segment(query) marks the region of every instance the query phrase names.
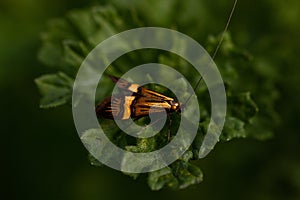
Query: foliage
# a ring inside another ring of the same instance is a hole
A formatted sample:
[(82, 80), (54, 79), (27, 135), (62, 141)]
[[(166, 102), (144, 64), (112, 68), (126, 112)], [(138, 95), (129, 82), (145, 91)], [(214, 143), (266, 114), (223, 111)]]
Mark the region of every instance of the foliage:
[[(110, 36), (127, 29), (151, 24), (180, 30), (184, 29), (186, 34), (198, 37), (194, 30), (203, 31), (200, 24), (195, 23), (193, 29), (187, 28), (187, 23), (195, 18), (196, 13), (192, 12), (186, 15), (173, 9), (180, 5), (180, 1), (167, 1), (162, 5), (157, 1), (151, 8), (145, 11), (140, 3), (134, 3), (129, 15), (125, 10), (126, 5), (120, 6), (116, 9), (112, 6), (97, 6), (85, 9), (70, 11), (65, 18), (56, 19), (50, 22), (47, 31), (42, 34), (43, 45), (39, 53), (39, 60), (46, 65), (53, 67), (53, 71), (58, 71), (57, 74), (44, 75), (35, 80), (42, 96), (41, 108), (50, 108), (71, 103), (72, 86), (77, 71), (88, 52), (99, 43)], [(234, 44), (229, 33), (227, 33), (217, 57), (216, 62), (222, 75), (226, 85), (228, 108), (225, 126), (220, 141), (227, 141), (237, 138), (247, 138), (266, 139), (272, 137), (273, 128), (279, 119), (274, 107), (276, 101), (279, 95), (276, 88), (273, 76), (277, 76), (277, 72), (273, 69), (272, 73), (265, 73), (260, 70), (263, 64), (256, 60), (245, 50), (241, 49)], [(148, 185), (153, 190), (158, 190), (164, 187), (175, 189), (182, 189), (202, 181), (203, 175), (199, 167), (190, 162), (198, 159), (197, 151), (201, 145), (210, 119), (210, 102), (207, 93), (207, 89), (203, 83), (197, 90), (197, 94), (202, 114), (197, 137), (187, 152), (178, 160), (169, 166), (157, 171), (148, 173)], [(147, 50), (147, 52), (134, 52), (117, 60), (108, 70), (109, 74), (119, 75), (126, 71), (126, 66), (131, 67), (141, 63), (152, 62), (159, 62), (174, 67), (185, 75), (192, 85), (195, 85), (199, 78), (193, 71), (187, 62), (175, 55), (161, 51)], [(121, 147), (134, 152), (142, 152), (155, 150), (166, 144), (167, 132), (167, 125), (161, 133), (151, 139), (140, 139), (133, 141), (117, 129), (107, 129), (106, 133), (113, 142)], [(208, 35), (205, 47), (212, 54), (221, 36)], [(106, 83), (107, 87), (102, 87), (97, 96), (98, 100), (109, 94), (113, 85), (105, 78), (100, 84)], [(151, 14), (152, 9), (161, 9), (161, 5), (168, 7), (170, 12), (162, 12), (163, 16), (158, 19), (156, 15)], [(172, 95), (162, 87), (152, 86), (156, 91)], [(174, 116), (172, 132), (176, 132), (176, 125), (179, 121), (178, 116)], [(100, 124), (109, 127), (114, 126), (113, 122), (106, 120), (100, 122)], [(175, 15), (185, 15), (175, 24), (171, 23)], [(91, 163), (96, 166), (101, 165), (90, 155)], [(180, 84), (180, 80), (175, 80), (183, 90), (185, 86)], [(143, 124), (146, 119), (142, 119), (137, 122)], [(139, 175), (129, 174), (135, 178)], [(92, 134), (89, 130), (86, 134)], [(91, 135), (83, 135), (86, 137)]]

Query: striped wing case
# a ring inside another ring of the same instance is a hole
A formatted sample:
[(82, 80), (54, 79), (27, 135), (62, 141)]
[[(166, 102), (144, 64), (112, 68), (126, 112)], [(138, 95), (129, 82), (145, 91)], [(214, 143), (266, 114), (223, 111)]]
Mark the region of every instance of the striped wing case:
[(173, 98), (168, 97), (161, 94), (138, 85), (139, 84), (134, 84), (122, 79), (112, 76), (109, 77), (116, 83), (118, 88), (122, 90), (123, 94), (114, 95), (106, 98), (99, 104), (96, 108), (97, 117), (101, 117), (111, 119), (118, 119), (123, 120), (131, 118), (138, 118), (146, 116), (152, 113), (171, 112), (176, 110), (179, 108), (179, 104), (175, 102)]

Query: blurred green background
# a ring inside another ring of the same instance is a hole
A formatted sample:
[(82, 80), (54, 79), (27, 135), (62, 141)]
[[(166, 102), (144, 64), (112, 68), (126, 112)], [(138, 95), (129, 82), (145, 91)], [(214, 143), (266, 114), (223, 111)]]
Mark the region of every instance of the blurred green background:
[[(4, 155), (2, 163), (2, 199), (86, 199), (185, 199), (189, 198), (216, 199), (300, 199), (300, 162), (299, 155), (300, 135), (298, 126), (300, 118), (300, 91), (299, 87), (300, 71), (299, 49), (300, 45), (300, 4), (299, 0), (276, 1), (268, 0), (263, 1), (253, 0), (239, 1), (230, 29), (233, 39), (237, 45), (246, 49), (253, 54), (255, 58), (259, 58), (280, 71), (281, 77), (278, 87), (281, 92), (281, 96), (276, 107), (282, 119), (281, 125), (276, 131), (273, 139), (263, 142), (250, 139), (237, 139), (228, 143), (220, 143), (215, 148), (206, 158), (198, 162), (205, 175), (202, 183), (181, 191), (164, 190), (157, 192), (150, 191), (145, 180), (141, 178), (135, 181), (119, 172), (106, 167), (98, 168), (90, 166), (87, 156), (87, 152), (83, 146), (75, 130), (72, 119), (71, 108), (66, 106), (51, 110), (39, 110), (39, 95), (33, 80), (42, 74), (52, 72), (49, 68), (44, 67), (37, 61), (37, 52), (41, 45), (40, 33), (46, 29), (47, 20), (57, 17), (62, 17), (70, 9), (86, 7), (92, 5), (105, 3), (100, 1), (84, 1), (9, 0), (0, 0), (0, 81), (1, 103), (2, 144)], [(193, 30), (192, 21), (187, 28), (192, 37), (194, 32), (202, 31), (203, 35), (218, 34), (223, 29), (233, 1), (217, 0), (207, 4), (200, 14), (207, 17), (203, 21), (205, 30)], [(122, 6), (131, 4), (124, 1), (118, 1)], [(162, 7), (162, 11), (167, 8)]]

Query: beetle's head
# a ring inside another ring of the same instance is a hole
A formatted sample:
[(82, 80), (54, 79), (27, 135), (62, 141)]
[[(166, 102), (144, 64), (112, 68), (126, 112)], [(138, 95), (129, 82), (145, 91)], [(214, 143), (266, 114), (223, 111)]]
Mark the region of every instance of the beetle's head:
[(181, 109), (181, 104), (175, 101), (172, 101), (171, 104), (171, 111), (176, 112), (181, 112), (181, 111), (182, 107)]

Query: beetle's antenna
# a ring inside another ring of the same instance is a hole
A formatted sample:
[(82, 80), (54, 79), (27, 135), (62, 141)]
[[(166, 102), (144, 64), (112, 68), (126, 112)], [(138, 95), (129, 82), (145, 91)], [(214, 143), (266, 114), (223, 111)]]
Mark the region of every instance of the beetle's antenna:
[(221, 36), (221, 38), (216, 48), (212, 57), (212, 59), (213, 61), (215, 57), (224, 39), (225, 35), (227, 31), (232, 18), (233, 14), (235, 10), (236, 6), (238, 0), (235, 0), (229, 16), (225, 27), (223, 32)]
[[(227, 31), (232, 18), (234, 12), (236, 7), (237, 3), (238, 0), (235, 0), (233, 5), (229, 16), (225, 27), (222, 33), (221, 37), (215, 50), (212, 57), (212, 60), (214, 60), (224, 39), (225, 35)], [(194, 91), (196, 90), (202, 81), (203, 79), (202, 75), (200, 78), (193, 89), (194, 89)], [(186, 106), (186, 103), (190, 100), (193, 95), (193, 94), (186, 100), (185, 104)]]

